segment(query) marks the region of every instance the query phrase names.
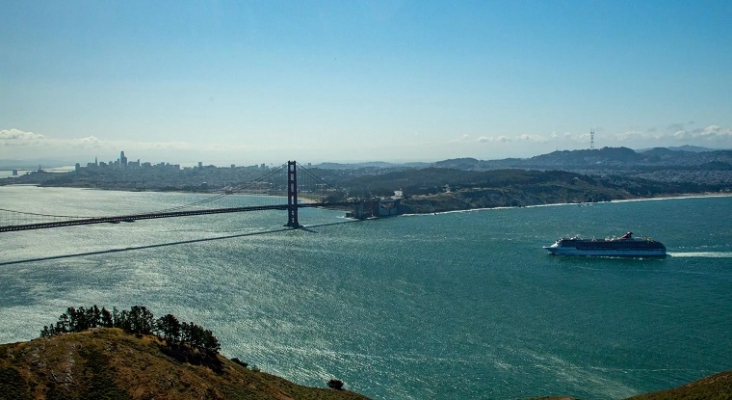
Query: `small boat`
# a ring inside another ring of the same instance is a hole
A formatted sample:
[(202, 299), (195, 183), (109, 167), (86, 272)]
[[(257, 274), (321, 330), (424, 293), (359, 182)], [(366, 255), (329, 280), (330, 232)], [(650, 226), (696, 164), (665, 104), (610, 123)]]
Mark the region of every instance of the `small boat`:
[(632, 238), (633, 232), (628, 232), (620, 238), (594, 239), (583, 239), (577, 236), (569, 238), (560, 238), (553, 245), (543, 247), (552, 255), (579, 256), (633, 257), (666, 257), (666, 248), (662, 243), (647, 237), (643, 238)]

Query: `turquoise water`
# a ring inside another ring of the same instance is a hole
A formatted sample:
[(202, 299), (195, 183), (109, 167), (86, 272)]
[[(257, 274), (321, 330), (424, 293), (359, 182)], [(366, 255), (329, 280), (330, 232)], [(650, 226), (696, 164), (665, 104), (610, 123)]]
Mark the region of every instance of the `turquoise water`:
[[(404, 217), (351, 223), (339, 212), (303, 208), (299, 219), (309, 230), (285, 231), (286, 212), (278, 211), (181, 218), (0, 234), (0, 343), (27, 340), (69, 306), (94, 304), (126, 308), (137, 303), (149, 306), (157, 316), (170, 313), (212, 329), (222, 344), (222, 353), (305, 385), (323, 387), (330, 378), (342, 379), (348, 388), (376, 399), (506, 399), (560, 394), (593, 399), (615, 399), (678, 385), (732, 367), (732, 197), (720, 197), (487, 210)], [(135, 193), (25, 187), (0, 187), (0, 208), (68, 215), (118, 214), (167, 208), (197, 200), (199, 196), (168, 193)], [(549, 257), (541, 247), (561, 236), (579, 234), (584, 237), (619, 235), (629, 230), (664, 242), (671, 256), (664, 259), (587, 259)], [(231, 201), (246, 203), (251, 199), (238, 197)]]

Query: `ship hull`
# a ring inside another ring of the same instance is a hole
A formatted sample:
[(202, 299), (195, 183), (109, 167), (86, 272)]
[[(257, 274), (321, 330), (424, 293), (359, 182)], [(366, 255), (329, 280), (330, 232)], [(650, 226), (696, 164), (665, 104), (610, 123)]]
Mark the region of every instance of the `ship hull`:
[(639, 239), (626, 237), (618, 239), (594, 240), (576, 238), (566, 238), (560, 239), (552, 245), (543, 247), (552, 255), (565, 256), (610, 257), (666, 257), (666, 249), (664, 245), (659, 242), (649, 239)]
[(575, 248), (551, 248), (551, 246), (546, 246), (545, 248), (551, 255), (564, 256), (575, 256), (598, 257), (666, 257), (666, 250), (645, 250), (641, 251), (627, 250), (614, 250), (610, 249), (606, 250), (579, 250)]

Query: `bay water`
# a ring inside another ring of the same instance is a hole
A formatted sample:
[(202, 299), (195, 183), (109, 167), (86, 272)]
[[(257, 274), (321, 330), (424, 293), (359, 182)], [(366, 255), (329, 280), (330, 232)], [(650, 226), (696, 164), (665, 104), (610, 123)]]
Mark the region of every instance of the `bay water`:
[[(732, 197), (707, 197), (466, 211), (356, 222), (345, 219), (340, 211), (301, 208), (300, 221), (307, 229), (291, 230), (282, 227), (287, 217), (284, 211), (252, 212), (60, 228), (0, 234), (0, 344), (32, 339), (69, 306), (148, 306), (158, 317), (168, 313), (211, 329), (222, 343), (222, 353), (303, 385), (324, 387), (331, 377), (344, 381), (347, 388), (377, 399), (510, 399), (561, 394), (590, 399), (615, 399), (676, 386), (732, 367)], [(0, 208), (44, 214), (78, 216), (116, 215), (166, 209), (202, 199), (204, 195), (5, 186), (0, 188)], [(671, 255), (663, 259), (570, 258), (549, 256), (542, 248), (561, 236), (604, 237), (629, 232), (661, 240)], [(229, 206), (250, 204), (254, 198), (230, 195)], [(18, 218), (0, 210), (0, 226)]]

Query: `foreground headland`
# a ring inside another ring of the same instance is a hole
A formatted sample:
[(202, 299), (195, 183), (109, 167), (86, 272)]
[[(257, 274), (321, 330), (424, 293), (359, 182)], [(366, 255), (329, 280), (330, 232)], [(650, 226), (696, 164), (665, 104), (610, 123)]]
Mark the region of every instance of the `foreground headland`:
[(240, 399), (286, 399), (367, 400), (365, 396), (345, 390), (324, 387), (314, 388), (298, 385), (276, 376), (266, 373), (237, 360), (230, 360), (220, 355), (208, 354), (195, 350), (180, 348), (172, 350), (160, 339), (153, 335), (130, 335), (117, 328), (95, 328), (84, 332), (63, 334), (19, 343), (0, 345), (0, 399), (150, 399), (155, 398), (184, 400), (205, 399), (217, 400)]
[[(193, 350), (170, 351), (161, 339), (153, 335), (130, 335), (117, 328), (95, 328), (83, 332), (62, 334), (24, 342), (0, 345), (0, 399), (28, 400), (35, 399), (142, 399), (159, 398), (185, 400), (212, 399), (246, 399), (277, 400), (285, 399), (368, 400), (366, 396), (346, 390), (305, 387), (249, 366), (238, 359), (230, 360), (220, 355), (205, 355)], [(727, 371), (672, 389), (635, 396), (631, 400), (712, 399), (732, 399), (732, 371)], [(569, 396), (540, 397), (545, 400), (575, 399)]]

